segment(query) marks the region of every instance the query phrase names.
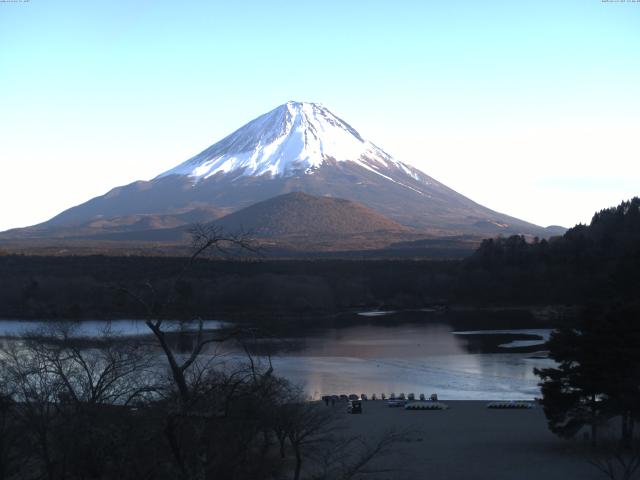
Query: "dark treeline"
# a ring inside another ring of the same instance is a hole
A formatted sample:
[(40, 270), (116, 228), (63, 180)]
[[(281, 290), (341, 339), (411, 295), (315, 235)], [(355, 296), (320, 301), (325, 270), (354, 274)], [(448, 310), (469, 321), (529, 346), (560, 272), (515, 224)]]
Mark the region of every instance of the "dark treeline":
[(186, 263), (186, 258), (81, 256), (73, 257), (12, 256), (0, 256), (0, 318), (141, 318), (143, 314), (136, 302), (122, 293), (122, 288), (135, 289), (149, 281), (159, 290), (175, 288), (178, 299), (171, 314), (178, 318), (210, 317), (222, 314), (252, 315), (258, 312), (269, 314), (288, 313), (325, 313), (347, 308), (391, 306), (413, 307), (431, 303), (447, 296), (459, 262), (336, 260), (236, 260), (198, 259), (174, 288), (173, 279)]
[[(556, 362), (556, 366), (535, 370), (541, 380), (542, 402), (550, 429), (562, 437), (573, 437), (581, 431), (590, 437), (594, 447), (600, 447), (600, 457), (591, 463), (609, 478), (631, 478), (640, 466), (640, 444), (635, 427), (640, 417), (640, 301), (640, 198), (635, 198), (616, 207), (597, 212), (589, 226), (579, 225), (555, 241), (527, 244), (514, 239), (498, 242), (485, 241), (472, 261), (505, 271), (513, 267), (521, 269), (528, 265), (566, 272), (565, 282), (579, 286), (580, 296), (575, 299), (582, 310), (574, 321), (553, 332), (548, 343), (549, 355)], [(608, 432), (614, 422), (619, 425), (619, 434), (612, 437)], [(559, 276), (552, 285), (560, 291), (563, 287)]]
[(615, 207), (603, 210), (594, 215), (590, 225), (579, 225), (567, 231), (562, 237), (528, 242), (521, 236), (485, 240), (471, 258), (465, 261), (464, 272), (459, 276), (461, 291), (465, 292), (482, 291), (493, 301), (500, 301), (546, 303), (568, 303), (579, 305), (589, 302), (601, 302), (624, 301), (635, 296), (640, 286), (640, 198), (636, 197)]
[(577, 225), (561, 237), (530, 241), (521, 236), (485, 240), (472, 256), (463, 260), (345, 260), (325, 259), (275, 260), (271, 259), (243, 260), (198, 259), (177, 285), (171, 281), (185, 264), (186, 258), (119, 256), (77, 256), (57, 257), (0, 255), (0, 318), (140, 318), (143, 314), (138, 305), (122, 293), (122, 287), (134, 289), (149, 281), (159, 290), (173, 288), (178, 299), (171, 314), (178, 318), (210, 317), (218, 315), (237, 315), (320, 314), (353, 308), (414, 308), (436, 303), (479, 305), (528, 305), (559, 304), (580, 305), (587, 301), (605, 301), (632, 296), (640, 286), (637, 273), (640, 269), (640, 199), (635, 198), (618, 206), (596, 213), (590, 225)]

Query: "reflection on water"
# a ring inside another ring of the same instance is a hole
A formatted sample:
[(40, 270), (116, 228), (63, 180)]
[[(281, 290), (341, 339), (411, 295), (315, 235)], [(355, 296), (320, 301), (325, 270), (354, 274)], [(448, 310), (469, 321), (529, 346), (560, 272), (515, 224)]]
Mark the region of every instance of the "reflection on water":
[[(445, 317), (438, 316), (438, 320), (417, 322), (397, 316), (393, 321), (382, 322), (374, 317), (342, 327), (319, 327), (301, 334), (279, 335), (277, 340), (263, 338), (255, 340), (248, 348), (253, 354), (264, 359), (267, 354), (271, 354), (276, 373), (304, 386), (307, 393), (315, 399), (324, 394), (360, 393), (412, 393), (429, 395), (436, 392), (441, 399), (530, 399), (540, 395), (532, 368), (552, 365), (551, 361), (543, 358), (533, 358), (532, 354), (548, 336), (550, 330), (506, 330), (457, 332)], [(89, 337), (98, 335), (107, 327), (128, 337), (148, 335), (149, 331), (142, 321), (120, 320), (111, 322), (87, 321), (78, 324), (76, 334)], [(193, 348), (195, 324), (181, 326), (180, 322), (171, 322), (172, 342), (177, 351), (187, 353)], [(7, 337), (21, 334), (28, 330), (43, 326), (45, 322), (0, 321), (0, 343), (12, 342)], [(242, 348), (217, 345), (218, 353), (226, 353), (238, 359), (242, 356)], [(204, 326), (210, 330), (224, 326), (225, 322), (207, 321)]]
[(463, 341), (452, 335), (450, 327), (445, 324), (402, 324), (391, 327), (364, 324), (342, 328), (331, 328), (325, 329), (317, 336), (294, 339), (298, 340), (304, 356), (325, 357), (329, 356), (342, 357), (370, 358), (385, 357), (422, 357), (426, 355), (445, 354), (460, 354), (464, 353)]
[(366, 311), (357, 313), (358, 316), (367, 317), (378, 317), (392, 315), (396, 313), (396, 311), (390, 310), (375, 310), (371, 311)]
[[(469, 348), (469, 337), (454, 335), (449, 325), (424, 323), (388, 327), (366, 325), (327, 329), (316, 336), (296, 339), (297, 348), (279, 353), (273, 360), (277, 372), (294, 381), (304, 384), (308, 394), (316, 398), (324, 394), (359, 393), (406, 393), (425, 394), (438, 393), (440, 398), (457, 399), (531, 399), (540, 395), (532, 368), (551, 365), (549, 360), (531, 358), (531, 353), (472, 353)], [(513, 335), (518, 331), (504, 330), (501, 337)], [(539, 330), (526, 333), (547, 335), (549, 330)]]
[[(516, 331), (521, 335), (535, 337), (531, 340), (513, 340), (506, 343), (499, 344), (498, 347), (503, 348), (516, 348), (538, 346), (547, 342), (550, 339), (551, 329), (520, 329)], [(494, 337), (498, 335), (507, 335), (512, 336), (515, 330), (477, 330), (475, 331), (460, 331), (452, 332), (456, 335), (473, 336), (481, 336), (488, 335)]]

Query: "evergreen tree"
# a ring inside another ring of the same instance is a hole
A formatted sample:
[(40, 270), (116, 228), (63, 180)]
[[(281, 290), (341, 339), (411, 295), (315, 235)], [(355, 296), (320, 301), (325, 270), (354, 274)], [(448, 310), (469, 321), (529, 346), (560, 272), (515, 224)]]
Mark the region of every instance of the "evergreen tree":
[(568, 438), (574, 436), (583, 426), (590, 426), (592, 441), (595, 445), (597, 438), (597, 427), (607, 412), (603, 389), (605, 372), (599, 367), (596, 350), (597, 340), (591, 333), (568, 328), (564, 328), (553, 333), (548, 343), (549, 357), (558, 363), (558, 368), (535, 369), (535, 373), (542, 379), (540, 385), (543, 397), (542, 402), (550, 430), (557, 435)]
[(564, 328), (553, 333), (548, 344), (550, 357), (558, 363), (558, 368), (535, 369), (535, 373), (541, 378), (542, 401), (550, 429), (559, 436), (572, 437), (584, 426), (591, 426), (592, 442), (596, 442), (598, 424), (616, 416), (622, 419), (621, 440), (624, 445), (630, 445), (633, 433), (633, 424), (640, 416), (640, 313), (637, 308), (627, 306), (612, 309), (607, 312), (593, 308), (584, 312), (577, 328)]

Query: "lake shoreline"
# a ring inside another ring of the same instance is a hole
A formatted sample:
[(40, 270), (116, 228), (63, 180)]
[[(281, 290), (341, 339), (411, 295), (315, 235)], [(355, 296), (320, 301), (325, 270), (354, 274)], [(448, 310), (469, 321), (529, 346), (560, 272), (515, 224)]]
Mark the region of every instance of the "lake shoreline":
[[(421, 321), (438, 323), (444, 315), (457, 317), (464, 324), (464, 317), (482, 314), (493, 314), (495, 326), (515, 326), (513, 321), (506, 320), (515, 314), (521, 316), (517, 326), (521, 328), (528, 328), (556, 326), (574, 317), (577, 307), (564, 305), (521, 305), (479, 306), (460, 304), (442, 305), (427, 304), (422, 307), (410, 308), (388, 308), (380, 309), (370, 306), (356, 307), (326, 311), (308, 312), (286, 311), (250, 311), (222, 310), (215, 314), (206, 316), (208, 319), (261, 326), (268, 322), (274, 325), (297, 326), (308, 326), (321, 322), (325, 325), (334, 321), (373, 321), (390, 324), (396, 314), (413, 314), (415, 318), (421, 317)], [(143, 315), (124, 314), (84, 317), (79, 317), (36, 315), (25, 316), (15, 315), (0, 317), (0, 321), (43, 322), (47, 321), (80, 323), (90, 321), (143, 321), (147, 318)], [(171, 317), (176, 321), (195, 321), (203, 316)]]

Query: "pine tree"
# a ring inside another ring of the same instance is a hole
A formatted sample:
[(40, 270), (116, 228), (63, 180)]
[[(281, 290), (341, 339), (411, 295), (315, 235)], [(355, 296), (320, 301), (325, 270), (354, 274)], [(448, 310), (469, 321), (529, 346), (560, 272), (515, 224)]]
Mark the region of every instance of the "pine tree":
[(592, 308), (584, 312), (577, 328), (564, 328), (553, 333), (548, 344), (550, 357), (558, 363), (557, 368), (536, 369), (535, 373), (541, 378), (542, 401), (550, 429), (559, 436), (572, 437), (584, 426), (591, 426), (592, 442), (596, 442), (598, 424), (618, 415), (622, 419), (621, 440), (624, 445), (629, 445), (633, 435), (633, 424), (640, 416), (640, 330), (640, 313), (636, 307), (615, 307), (607, 312)]

